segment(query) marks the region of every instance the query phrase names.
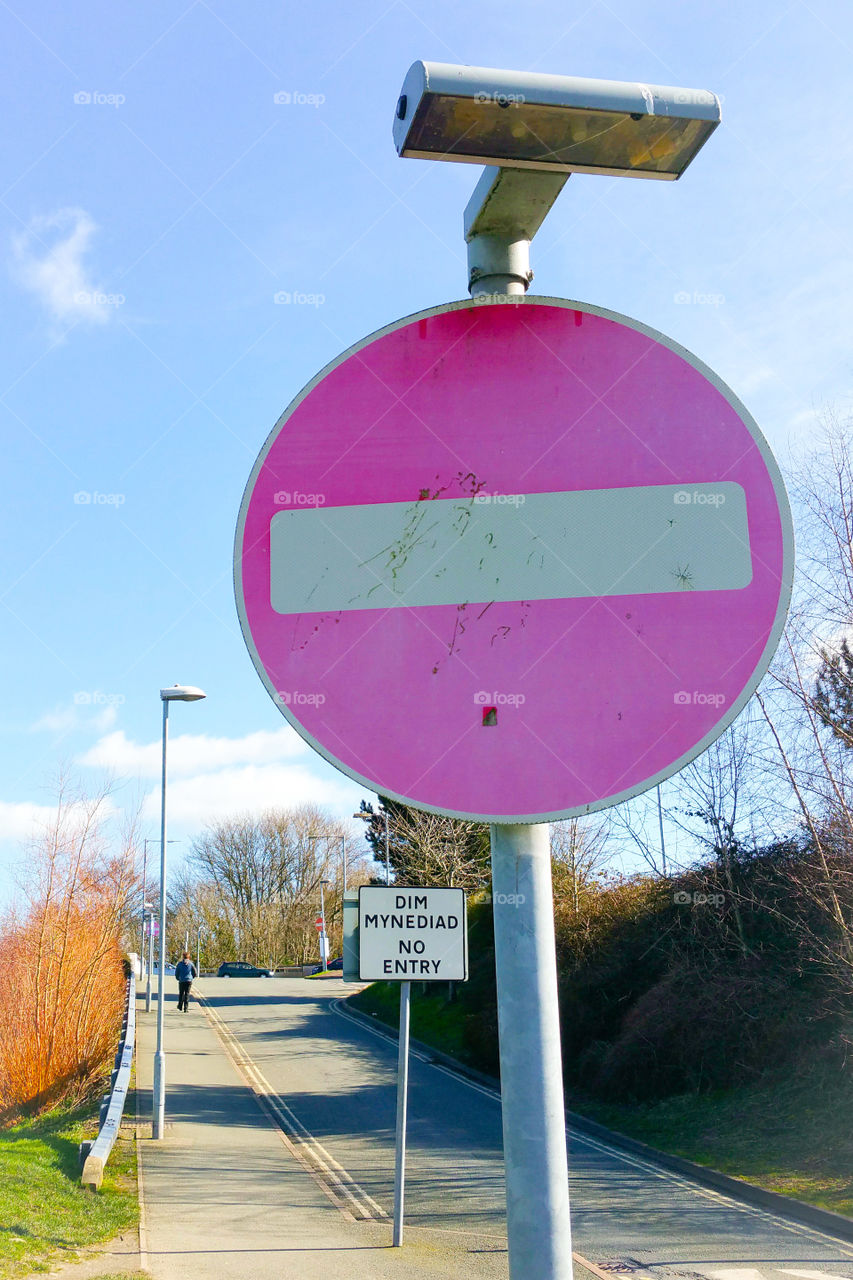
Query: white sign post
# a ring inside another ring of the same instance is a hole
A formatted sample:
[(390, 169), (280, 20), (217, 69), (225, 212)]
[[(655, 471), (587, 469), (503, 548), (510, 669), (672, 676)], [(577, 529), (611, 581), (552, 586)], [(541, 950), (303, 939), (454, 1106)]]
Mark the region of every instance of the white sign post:
[(402, 1245), (403, 1231), (411, 980), (434, 981), (463, 981), (467, 979), (467, 919), (464, 893), (461, 889), (363, 886), (359, 889), (358, 914), (359, 977), (363, 980), (400, 981), (400, 1004), (395, 1159), (395, 1188), (393, 1246)]

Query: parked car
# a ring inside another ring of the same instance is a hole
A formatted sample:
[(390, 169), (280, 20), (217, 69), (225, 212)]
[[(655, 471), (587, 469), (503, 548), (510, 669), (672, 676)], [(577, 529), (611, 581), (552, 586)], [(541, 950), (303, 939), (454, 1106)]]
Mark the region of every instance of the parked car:
[(304, 971), (304, 976), (312, 976), (316, 974), (333, 970), (341, 970), (343, 965), (342, 957), (329, 962), (325, 970), (322, 964), (317, 964)]
[[(174, 976), (175, 972), (175, 965), (167, 962), (164, 967), (164, 976)], [(152, 964), (152, 974), (158, 974), (159, 970), (159, 962), (155, 960)]]
[(217, 976), (222, 977), (274, 977), (274, 971), (270, 969), (252, 965), (247, 962), (237, 961), (233, 962), (222, 962), (217, 972)]

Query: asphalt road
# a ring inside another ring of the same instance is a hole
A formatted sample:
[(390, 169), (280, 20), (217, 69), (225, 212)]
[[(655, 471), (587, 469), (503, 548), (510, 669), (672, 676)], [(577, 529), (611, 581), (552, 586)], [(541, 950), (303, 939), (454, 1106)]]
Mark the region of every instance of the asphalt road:
[[(329, 1169), (330, 1195), (344, 1214), (375, 1216), (371, 1205), (392, 1214), (396, 1060), (396, 1042), (347, 1017), (339, 1001), (352, 989), (339, 980), (205, 979), (196, 985), (231, 1052), (308, 1159)], [(574, 1248), (610, 1274), (727, 1280), (853, 1278), (853, 1245), (761, 1210), (751, 1208), (591, 1138), (574, 1133), (568, 1141)], [(481, 1236), (484, 1248), (502, 1248), (505, 1239), (500, 1102), (490, 1090), (464, 1080), (415, 1052), (410, 1067), (406, 1226), (410, 1238), (436, 1239), (456, 1233)]]

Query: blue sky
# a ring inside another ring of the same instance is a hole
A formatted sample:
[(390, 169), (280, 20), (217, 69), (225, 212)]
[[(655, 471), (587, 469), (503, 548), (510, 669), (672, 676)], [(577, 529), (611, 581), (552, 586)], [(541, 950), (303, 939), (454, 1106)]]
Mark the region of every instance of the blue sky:
[[(278, 714), (255, 673), (241, 638), (230, 587), (233, 534), (242, 491), (258, 449), (291, 397), (341, 349), (399, 316), (466, 295), (462, 211), (479, 173), (475, 167), (398, 160), (391, 141), (392, 114), (403, 75), (416, 58), (712, 89), (723, 98), (723, 124), (678, 184), (573, 176), (533, 246), (534, 291), (577, 299), (634, 315), (678, 340), (716, 369), (748, 405), (784, 466), (816, 436), (821, 410), (851, 405), (851, 137), (846, 115), (853, 14), (839, 3), (580, 3), (370, 3), (297, 6), (216, 1), (124, 7), (81, 0), (72, 7), (14, 0), (0, 9), (5, 49), (2, 223), (5, 304), (0, 317), (0, 407), (5, 468), (0, 589), (5, 697), (0, 749), (0, 900), (25, 837), (50, 803), (50, 780), (63, 765), (94, 782), (106, 768), (127, 781), (119, 800), (142, 796), (145, 835), (156, 834), (160, 686), (185, 681), (207, 689), (208, 701), (173, 709), (173, 831), (183, 850), (208, 817), (256, 805), (315, 800), (349, 814), (364, 792), (312, 755)], [(281, 291), (306, 301), (275, 303)]]

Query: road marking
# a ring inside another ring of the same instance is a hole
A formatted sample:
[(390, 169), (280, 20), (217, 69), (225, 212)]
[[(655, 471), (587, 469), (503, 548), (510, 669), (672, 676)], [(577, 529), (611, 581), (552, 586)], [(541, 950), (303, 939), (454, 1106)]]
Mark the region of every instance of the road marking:
[[(410, 1056), (415, 1058), (457, 1082), (462, 1083), (494, 1102), (500, 1103), (500, 1092), (476, 1082), (439, 1062), (427, 1053), (410, 1047)], [(356, 1017), (344, 1007), (344, 1002), (339, 999), (332, 999), (331, 1004), (333, 1011), (352, 1023), (363, 1028), (397, 1048), (397, 1037), (383, 1031), (380, 1027), (365, 1023), (361, 1018)]]
[[(663, 1181), (668, 1181), (723, 1206), (760, 1218), (783, 1230), (812, 1240), (817, 1239), (828, 1241), (844, 1252), (847, 1257), (853, 1258), (850, 1242), (815, 1228), (788, 1221), (771, 1212), (738, 1200), (733, 1196), (715, 1191), (689, 1179), (592, 1137), (579, 1130), (571, 1130), (567, 1124), (566, 1133), (573, 1143), (587, 1146), (632, 1167), (642, 1170)], [(500, 1103), (500, 1092), (489, 1090), (414, 1050), (412, 1054), (433, 1068), (443, 1072), (459, 1082)], [(338, 1014), (396, 1047), (397, 1041), (395, 1037), (343, 1010), (340, 1001), (334, 999), (330, 1004)], [(820, 1273), (821, 1280), (830, 1280), (826, 1273)], [(834, 1280), (848, 1280), (837, 1276)], [(731, 1275), (726, 1280), (735, 1280)]]
[(284, 614), (526, 600), (558, 600), (623, 595), (736, 590), (750, 585), (752, 570), (745, 492), (737, 482), (722, 482), (520, 494), (475, 494), (468, 498), (287, 509), (273, 515), (270, 525), (270, 602), (275, 613)]
[[(763, 1280), (764, 1273), (754, 1268), (723, 1268), (705, 1273), (715, 1280)], [(814, 1269), (803, 1269), (773, 1268), (781, 1274), (797, 1277), (801, 1280), (849, 1280), (849, 1278)]]
[(636, 1168), (646, 1171), (663, 1180), (668, 1180), (686, 1189), (725, 1206), (764, 1220), (779, 1228), (806, 1238), (826, 1240), (845, 1252), (846, 1256), (853, 1258), (850, 1242), (834, 1236), (815, 1228), (788, 1221), (767, 1210), (753, 1206), (730, 1195), (715, 1191), (685, 1177), (655, 1165), (649, 1161), (630, 1155), (618, 1148), (591, 1137), (579, 1130), (569, 1131), (572, 1141), (587, 1145)]
[(759, 1269), (753, 1268), (725, 1268), (717, 1270), (705, 1272), (715, 1280), (763, 1280), (763, 1274)]
[(777, 1269), (783, 1274), (803, 1278), (803, 1280), (850, 1280), (848, 1278), (817, 1270), (802, 1270), (782, 1268)]
[(204, 995), (197, 997), (226, 1053), (251, 1089), (276, 1128), (285, 1146), (349, 1221), (381, 1220), (388, 1218), (388, 1214), (349, 1174), (313, 1136), (278, 1094), (251, 1058), (239, 1040)]

